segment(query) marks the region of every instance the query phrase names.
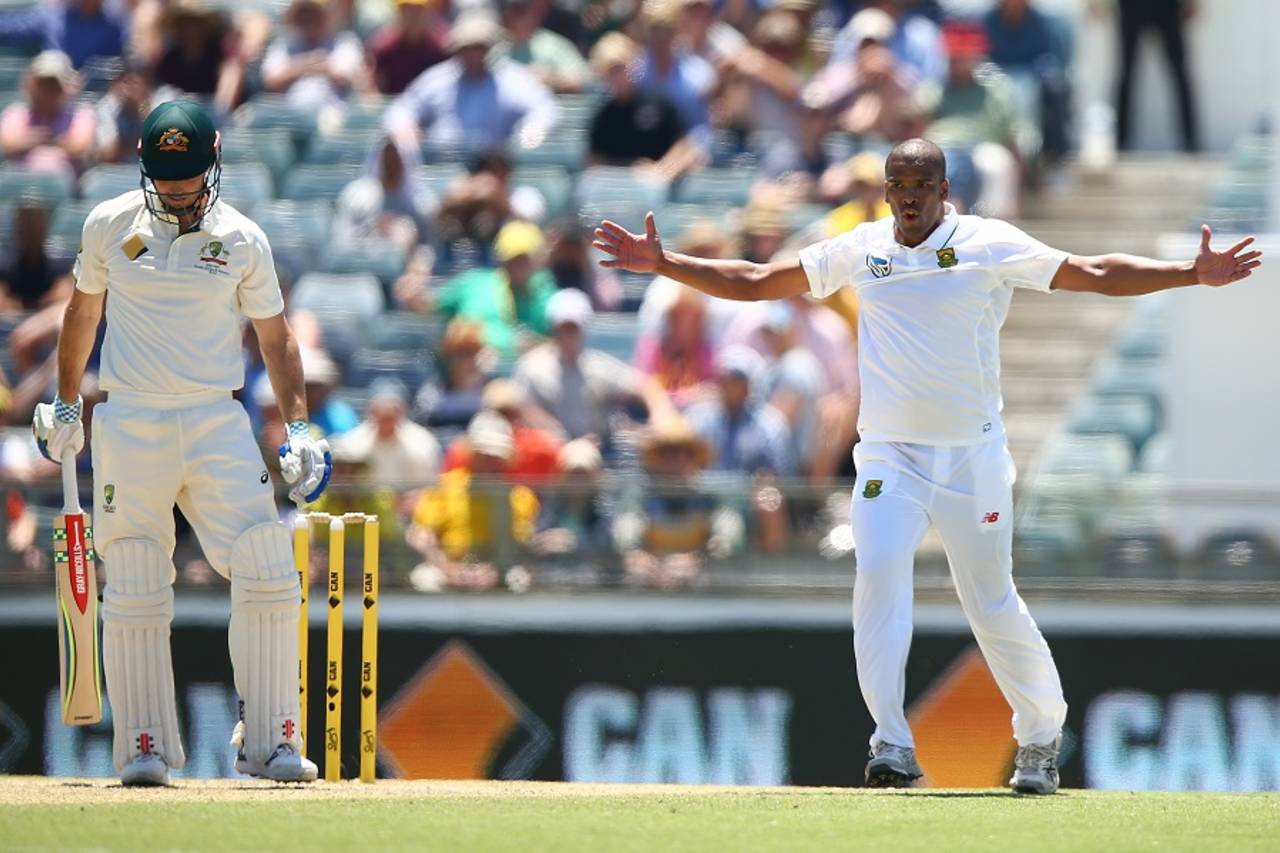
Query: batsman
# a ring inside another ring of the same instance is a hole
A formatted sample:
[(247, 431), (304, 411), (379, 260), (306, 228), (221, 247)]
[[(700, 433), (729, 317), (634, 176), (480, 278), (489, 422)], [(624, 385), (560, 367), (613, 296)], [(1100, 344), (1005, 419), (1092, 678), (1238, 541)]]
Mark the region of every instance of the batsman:
[(239, 745), (237, 771), (280, 781), (313, 781), (318, 768), (304, 756), (299, 728), (297, 621), (300, 591), (287, 530), (278, 517), (271, 483), (244, 409), (231, 395), (243, 385), (242, 317), (252, 322), (288, 434), (279, 454), (280, 469), (295, 501), (316, 500), (328, 483), (331, 467), (328, 445), (310, 431), (298, 345), (283, 313), (284, 303), (266, 236), (255, 223), (219, 199), (222, 141), (208, 113), (192, 101), (171, 101), (158, 105), (145, 119), (139, 144), (140, 188), (99, 204), (87, 217), (74, 269), (76, 284), (59, 338), (57, 397), (35, 412), (34, 431), (44, 455), (58, 462), (65, 448), (83, 449), (80, 385), (105, 308), (106, 324), (99, 378), (108, 399), (95, 410), (92, 449), (97, 548), (105, 567), (102, 657), (114, 725), (113, 759), (124, 785), (166, 785), (170, 770), (184, 767), (169, 641), (175, 577), (173, 507), (176, 503), (195, 530), (209, 563), (231, 583), (229, 650), (242, 712), (232, 740)]

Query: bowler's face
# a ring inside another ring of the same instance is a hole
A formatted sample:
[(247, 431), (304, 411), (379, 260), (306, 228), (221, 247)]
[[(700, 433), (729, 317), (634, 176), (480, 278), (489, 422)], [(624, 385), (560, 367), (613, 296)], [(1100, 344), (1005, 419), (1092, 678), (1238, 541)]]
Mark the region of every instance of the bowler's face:
[(894, 218), (898, 238), (907, 246), (919, 245), (934, 229), (944, 216), (944, 203), (949, 196), (949, 183), (933, 164), (914, 160), (891, 159), (886, 165), (885, 197)]

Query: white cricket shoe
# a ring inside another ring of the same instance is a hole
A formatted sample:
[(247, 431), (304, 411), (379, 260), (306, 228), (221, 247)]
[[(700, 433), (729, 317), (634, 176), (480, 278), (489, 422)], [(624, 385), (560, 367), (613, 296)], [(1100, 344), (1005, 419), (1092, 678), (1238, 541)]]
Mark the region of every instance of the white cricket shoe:
[(264, 763), (260, 775), (268, 779), (281, 782), (313, 782), (319, 777), (317, 765), (298, 752), (292, 744), (287, 742), (279, 744)]
[(865, 778), (867, 787), (887, 788), (910, 787), (912, 783), (923, 776), (913, 748), (891, 744), (875, 739), (872, 744), (870, 752), (871, 759), (866, 767)]
[(236, 724), (230, 743), (238, 747), (235, 762), (235, 770), (241, 774), (284, 782), (314, 782), (318, 776), (318, 767), (304, 756), (299, 754), (291, 743), (280, 743), (264, 763), (251, 762), (243, 752), (244, 732), (244, 722), (240, 721)]
[(128, 762), (121, 772), (121, 781), (123, 786), (130, 787), (166, 787), (170, 785), (168, 773), (169, 769), (162, 756), (155, 753), (139, 754)]
[(1051, 743), (1022, 746), (1017, 750), (1014, 773), (1009, 784), (1015, 792), (1025, 794), (1037, 794), (1046, 795), (1055, 793), (1059, 786), (1059, 775), (1057, 764), (1062, 739), (1060, 734)]

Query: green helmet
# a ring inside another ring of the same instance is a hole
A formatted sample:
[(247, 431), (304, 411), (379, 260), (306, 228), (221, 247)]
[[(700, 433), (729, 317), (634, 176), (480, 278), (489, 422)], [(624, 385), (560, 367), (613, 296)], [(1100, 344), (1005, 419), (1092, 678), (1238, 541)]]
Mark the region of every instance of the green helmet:
[(149, 212), (161, 220), (173, 222), (177, 219), (154, 188), (154, 181), (185, 180), (203, 175), (205, 179), (201, 199), (196, 203), (197, 225), (216, 199), (220, 184), (221, 162), (221, 147), (220, 136), (206, 110), (195, 102), (176, 100), (159, 104), (146, 117), (139, 137), (138, 148), (142, 178), (141, 182)]

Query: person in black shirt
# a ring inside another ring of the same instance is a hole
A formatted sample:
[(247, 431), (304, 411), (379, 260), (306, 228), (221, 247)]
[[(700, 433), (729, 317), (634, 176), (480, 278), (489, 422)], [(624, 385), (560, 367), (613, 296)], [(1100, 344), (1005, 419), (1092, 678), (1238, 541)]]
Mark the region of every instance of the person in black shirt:
[(591, 52), (590, 59), (594, 71), (606, 84), (609, 96), (594, 117), (591, 124), (588, 166), (632, 166), (665, 181), (671, 181), (699, 165), (702, 153), (688, 136), (687, 129), (674, 105), (663, 96), (637, 91), (634, 76), (641, 49), (636, 43), (621, 33), (610, 33), (601, 38)]
[(49, 213), (41, 204), (22, 200), (15, 211), (12, 229), (12, 237), (0, 259), (0, 311), (31, 311), (67, 297), (70, 293), (69, 264), (52, 258), (46, 252), (44, 244), (48, 231)]

